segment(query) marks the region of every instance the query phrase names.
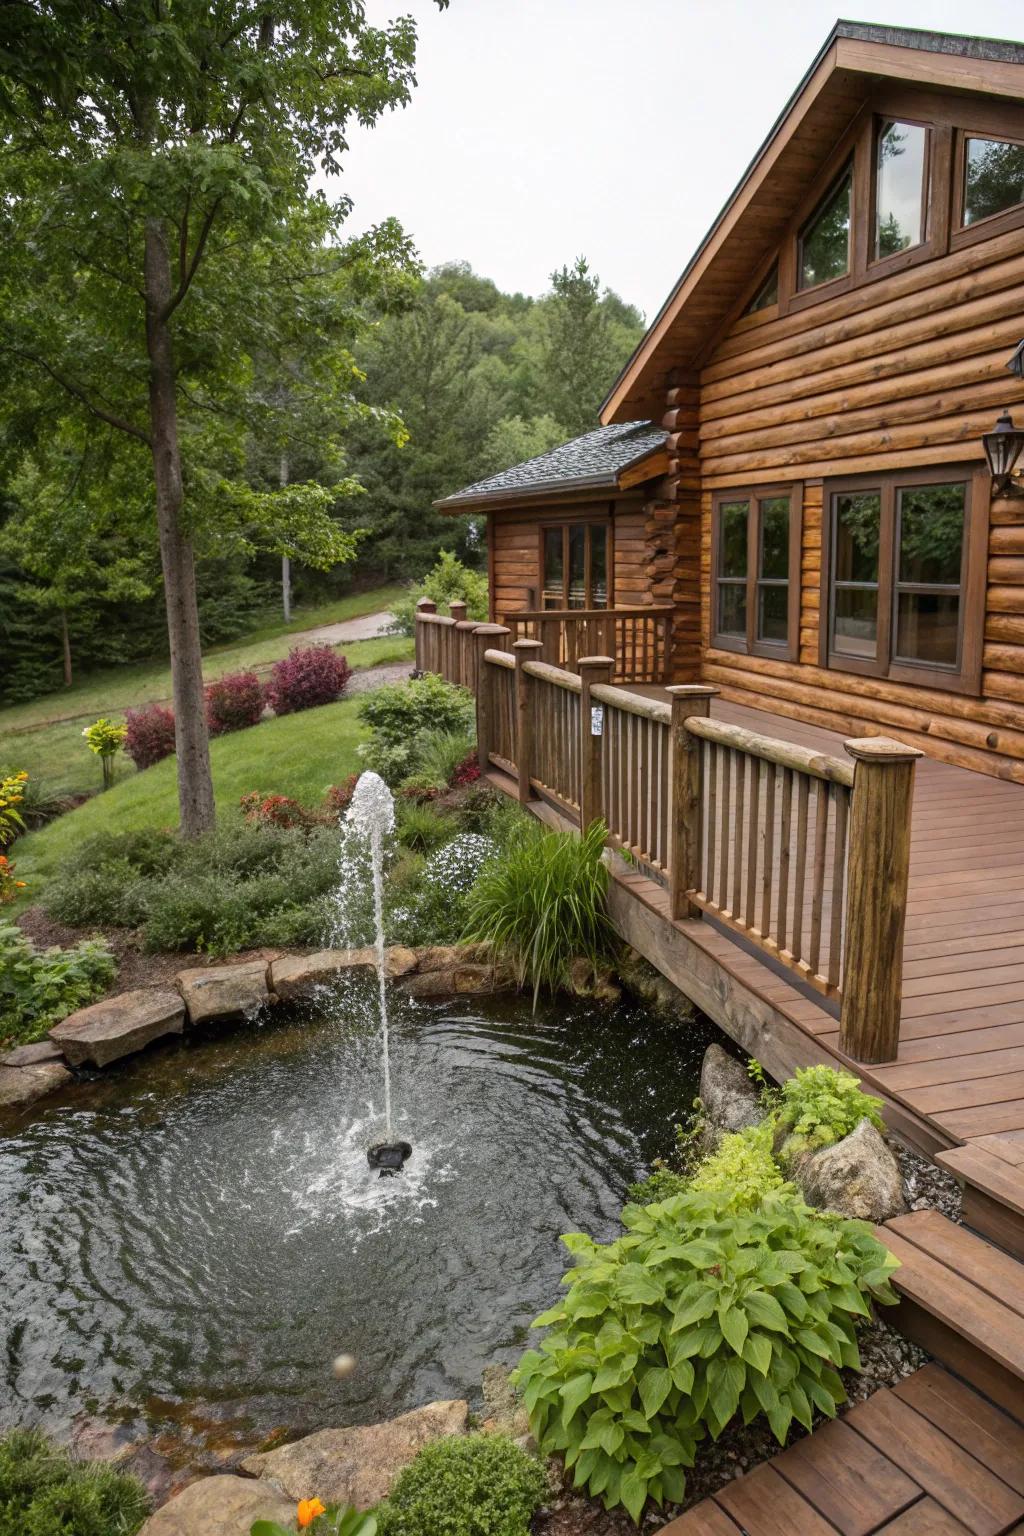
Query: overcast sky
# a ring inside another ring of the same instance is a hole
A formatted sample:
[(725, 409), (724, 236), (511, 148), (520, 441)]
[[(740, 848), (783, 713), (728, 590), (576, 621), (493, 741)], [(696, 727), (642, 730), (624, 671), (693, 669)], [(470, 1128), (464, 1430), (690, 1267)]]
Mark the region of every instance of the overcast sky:
[[(418, 85), (410, 105), (367, 131), (356, 130), (340, 187), (355, 198), (352, 233), (391, 214), (399, 217), (428, 265), (461, 258), (508, 290), (543, 293), (551, 270), (583, 253), (604, 282), (652, 318), (836, 20), (835, 0), (503, 0), (454, 0), (444, 13), (427, 0), (367, 0), (368, 15), (375, 24), (412, 11), (419, 29)], [(1013, 0), (873, 0), (860, 20), (1024, 39), (1024, 6)]]

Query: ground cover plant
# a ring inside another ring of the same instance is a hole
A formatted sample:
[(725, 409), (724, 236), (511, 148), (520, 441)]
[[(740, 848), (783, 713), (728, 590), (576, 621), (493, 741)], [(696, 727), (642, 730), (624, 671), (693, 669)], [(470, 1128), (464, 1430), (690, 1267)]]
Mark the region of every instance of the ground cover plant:
[(14, 1430), (0, 1438), (0, 1536), (134, 1536), (149, 1511), (149, 1498), (140, 1481), (102, 1462), (77, 1461), (34, 1430)]
[(542, 1464), (504, 1435), (482, 1433), (447, 1437), (426, 1445), (399, 1475), (388, 1498), (376, 1509), (379, 1536), (528, 1536), (532, 1516), (544, 1500), (548, 1482)]
[(27, 1043), (41, 1038), (54, 1023), (103, 994), (115, 976), (116, 966), (107, 944), (99, 940), (84, 940), (75, 947), (38, 949), (16, 925), (0, 918), (0, 1042)]

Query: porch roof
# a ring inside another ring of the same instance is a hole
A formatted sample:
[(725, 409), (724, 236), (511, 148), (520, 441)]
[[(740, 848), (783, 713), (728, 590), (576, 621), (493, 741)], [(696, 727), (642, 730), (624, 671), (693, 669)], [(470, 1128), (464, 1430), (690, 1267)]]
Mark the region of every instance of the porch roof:
[[(555, 448), (462, 489), (434, 503), (441, 511), (454, 513), (499, 503), (513, 503), (524, 498), (573, 491), (622, 490), (624, 473), (631, 470), (630, 483), (636, 483), (665, 471), (659, 460), (668, 433), (645, 419), (600, 427)], [(650, 476), (637, 476), (636, 467), (651, 458)]]

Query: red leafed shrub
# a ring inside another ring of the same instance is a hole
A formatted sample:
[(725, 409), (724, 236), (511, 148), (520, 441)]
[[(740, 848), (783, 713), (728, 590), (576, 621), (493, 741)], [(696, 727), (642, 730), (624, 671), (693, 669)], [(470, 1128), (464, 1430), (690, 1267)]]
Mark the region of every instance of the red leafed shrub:
[(345, 659), (326, 645), (293, 648), (288, 657), (275, 663), (267, 690), (267, 697), (276, 714), (281, 715), (333, 702), (344, 690), (351, 675), (351, 669)]
[(306, 811), (294, 799), (278, 794), (264, 795), (257, 790), (242, 796), (239, 803), (247, 822), (282, 827), (292, 827), (305, 824), (309, 819)]
[(212, 736), (253, 726), (259, 723), (265, 703), (264, 687), (255, 672), (249, 671), (225, 676), (207, 685), (205, 694), (207, 725)]
[(452, 787), (457, 788), (463, 787), (480, 779), (481, 771), (476, 750), (472, 750), (456, 768), (451, 780)]
[(173, 711), (165, 706), (154, 704), (139, 710), (128, 709), (125, 716), (127, 731), (124, 749), (140, 771), (175, 753), (175, 725)]
[(324, 802), (324, 809), (329, 819), (336, 819), (343, 815), (349, 807), (359, 777), (358, 773), (353, 773), (340, 785), (334, 785), (328, 788)]

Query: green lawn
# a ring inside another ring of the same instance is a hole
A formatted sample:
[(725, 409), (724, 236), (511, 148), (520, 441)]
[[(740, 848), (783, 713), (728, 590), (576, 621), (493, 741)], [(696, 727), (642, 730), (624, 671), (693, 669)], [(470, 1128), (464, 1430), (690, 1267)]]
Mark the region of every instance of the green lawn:
[[(360, 768), (355, 746), (366, 734), (357, 716), (358, 700), (354, 699), (266, 721), (250, 729), (218, 738), (211, 743), (213, 777), (219, 815), (239, 816), (238, 799), (251, 790), (288, 795), (311, 807), (320, 802), (326, 789)], [(177, 826), (176, 758), (170, 757), (142, 773), (133, 773), (109, 790), (17, 842), (12, 851), (19, 878), (28, 881), (24, 902), (37, 900), (64, 860), (72, 858), (85, 838), (104, 831)]]
[[(168, 666), (162, 662), (92, 674), (70, 689), (0, 711), (0, 769), (24, 771), (53, 794), (83, 794), (95, 790), (101, 782), (101, 767), (82, 740), (83, 727), (101, 714), (118, 719), (126, 708), (169, 699), (171, 687)], [(208, 681), (230, 672), (251, 668), (264, 669), (289, 651), (295, 633), (321, 624), (339, 622), (385, 609), (403, 590), (398, 587), (386, 587), (306, 612), (288, 627), (281, 625), (254, 632), (246, 638), (207, 653), (203, 670)], [(412, 639), (385, 636), (336, 646), (355, 668), (412, 660)], [(134, 777), (135, 769), (123, 755), (116, 762), (115, 776), (118, 781)]]

